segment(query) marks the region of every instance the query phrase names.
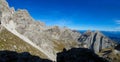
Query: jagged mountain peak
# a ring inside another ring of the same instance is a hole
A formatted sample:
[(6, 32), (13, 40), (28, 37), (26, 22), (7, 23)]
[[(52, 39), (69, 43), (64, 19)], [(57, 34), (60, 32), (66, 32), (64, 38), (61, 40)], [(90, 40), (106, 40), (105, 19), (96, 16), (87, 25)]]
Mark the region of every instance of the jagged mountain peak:
[[(0, 4), (0, 6), (5, 5), (6, 5), (5, 7), (1, 7), (1, 9), (4, 9), (0, 11), (1, 14), (2, 12), (0, 20), (2, 23), (1, 25), (3, 26), (9, 31), (15, 35), (22, 39), (26, 42), (28, 43), (42, 52), (50, 59), (55, 61), (56, 59), (56, 53), (62, 51), (63, 48), (69, 49), (73, 47), (79, 47), (78, 44), (79, 42), (77, 41), (78, 37), (79, 39), (80, 33), (74, 32), (71, 30), (67, 28), (68, 29), (64, 28), (61, 28), (57, 26), (51, 27), (46, 26), (45, 24), (40, 21), (36, 21), (36, 20), (32, 18), (28, 11), (24, 9), (18, 9), (16, 12), (13, 7), (11, 9), (9, 6), (6, 1), (5, 2), (4, 0), (5, 4)], [(3, 3), (1, 0), (0, 2)]]
[(88, 30), (84, 33), (91, 33), (93, 31), (90, 30)]
[(82, 34), (85, 36), (90, 36), (93, 32), (89, 30), (88, 30), (84, 33)]
[(106, 36), (99, 31), (97, 30), (93, 32), (98, 35), (104, 36)]
[(7, 4), (6, 0), (0, 0), (0, 12), (5, 12), (3, 13), (8, 12), (9, 12), (9, 8), (10, 10), (8, 3)]
[(26, 9), (19, 9), (14, 13), (18, 13), (16, 14), (20, 16), (22, 17), (22, 16), (26, 18), (32, 18), (29, 13)]
[(98, 36), (102, 37), (100, 36), (107, 37), (99, 31), (98, 30), (94, 31), (87, 30), (84, 34), (83, 32), (83, 36), (87, 36), (88, 37), (94, 35), (92, 36), (96, 35), (94, 36)]
[(5, 1), (7, 0), (0, 0), (0, 3), (1, 5), (9, 7), (7, 2)]

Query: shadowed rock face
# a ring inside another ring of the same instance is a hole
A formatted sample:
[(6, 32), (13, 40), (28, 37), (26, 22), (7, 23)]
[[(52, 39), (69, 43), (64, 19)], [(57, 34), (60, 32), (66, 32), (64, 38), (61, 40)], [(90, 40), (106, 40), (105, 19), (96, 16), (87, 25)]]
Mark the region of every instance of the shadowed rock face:
[(0, 62), (53, 62), (47, 59), (42, 59), (39, 57), (38, 56), (34, 56), (27, 52), (19, 53), (18, 53), (14, 51), (0, 51)]
[(115, 45), (114, 41), (113, 41), (105, 36), (101, 33), (98, 31), (94, 32), (88, 31), (82, 35), (81, 36), (79, 39), (80, 42), (84, 45), (86, 45), (86, 47), (96, 52), (97, 53), (99, 53), (102, 49), (106, 48), (110, 48), (115, 46)]
[(120, 51), (120, 44), (119, 44), (114, 48), (119, 51)]
[(88, 49), (80, 48), (73, 48), (73, 49), (66, 51), (65, 49), (64, 51), (57, 54), (57, 62), (109, 62), (105, 60), (106, 59), (101, 58), (95, 54), (95, 53)]

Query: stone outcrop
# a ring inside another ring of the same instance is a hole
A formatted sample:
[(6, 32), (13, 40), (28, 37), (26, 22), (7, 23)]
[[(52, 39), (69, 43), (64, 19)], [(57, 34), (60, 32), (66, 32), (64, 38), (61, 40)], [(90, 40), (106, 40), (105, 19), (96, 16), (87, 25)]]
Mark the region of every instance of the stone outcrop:
[(103, 49), (107, 48), (111, 48), (115, 46), (115, 42), (108, 38), (104, 35), (98, 31), (93, 32), (89, 31), (86, 32), (82, 35), (81, 36), (79, 39), (79, 40), (82, 44), (82, 46), (86, 46), (85, 47), (90, 49), (96, 52), (97, 53), (98, 53)]

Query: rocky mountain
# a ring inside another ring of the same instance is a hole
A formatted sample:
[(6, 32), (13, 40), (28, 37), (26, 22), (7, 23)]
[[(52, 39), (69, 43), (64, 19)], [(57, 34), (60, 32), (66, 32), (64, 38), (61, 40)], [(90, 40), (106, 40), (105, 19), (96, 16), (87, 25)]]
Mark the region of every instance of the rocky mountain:
[[(114, 41), (111, 40), (98, 31), (94, 32), (87, 31), (86, 33), (82, 34), (74, 30), (69, 29), (64, 27), (53, 26), (49, 27), (47, 26), (42, 22), (35, 20), (32, 18), (27, 10), (23, 9), (14, 10), (14, 8), (13, 7), (9, 7), (8, 2), (7, 4), (6, 0), (0, 0), (0, 23), (1, 27), (0, 31), (1, 35), (0, 35), (3, 40), (0, 40), (0, 42), (2, 42), (3, 42), (2, 46), (4, 45), (5, 48), (1, 48), (0, 49), (4, 50), (8, 50), (24, 52), (24, 51), (31, 52), (31, 54), (39, 56), (43, 58), (45, 58), (49, 59), (53, 61), (56, 61), (56, 57), (58, 52), (61, 52), (64, 48), (68, 50), (72, 48), (86, 48), (90, 49), (96, 53), (98, 53), (102, 51), (103, 49), (110, 48), (114, 48), (115, 45)], [(7, 40), (12, 37), (12, 36), (14, 37), (10, 40)], [(7, 42), (4, 42), (2, 41), (6, 41)], [(13, 45), (12, 43), (13, 41)], [(4, 36), (6, 37), (3, 37)], [(21, 41), (18, 41), (19, 40)], [(15, 49), (16, 48), (18, 49)]]
[(117, 44), (118, 43), (110, 39), (101, 33), (102, 32), (97, 31), (93, 32), (88, 30), (88, 31), (81, 35), (79, 39), (80, 43), (81, 41), (81, 45), (83, 48), (87, 48), (90, 49), (100, 56), (101, 57), (102, 57), (109, 61), (110, 62), (119, 62), (120, 60), (119, 56), (120, 58), (120, 54), (119, 45)]
[(110, 39), (98, 31), (93, 32), (89, 31), (86, 32), (82, 35), (80, 36), (79, 40), (82, 44), (83, 46), (92, 50), (96, 52), (97, 53), (98, 53), (103, 49), (108, 48), (112, 48), (113, 47), (114, 49), (115, 45), (115, 42)]
[(23, 9), (24, 10), (18, 9), (16, 12), (13, 7), (11, 8), (6, 1), (7, 0), (0, 0), (0, 14), (1, 18), (0, 16), (1, 25), (3, 26), (9, 31), (15, 35), (22, 39), (26, 42), (39, 50), (45, 54), (49, 59), (54, 60), (56, 59), (56, 53), (62, 51), (63, 48), (69, 49), (73, 47), (80, 47), (78, 46), (79, 42), (78, 43), (77, 39), (80, 35), (79, 33), (74, 31), (74, 32), (71, 30), (67, 28), (61, 28), (56, 26), (50, 27), (45, 26), (45, 24), (41, 22), (36, 21), (29, 15), (28, 11)]

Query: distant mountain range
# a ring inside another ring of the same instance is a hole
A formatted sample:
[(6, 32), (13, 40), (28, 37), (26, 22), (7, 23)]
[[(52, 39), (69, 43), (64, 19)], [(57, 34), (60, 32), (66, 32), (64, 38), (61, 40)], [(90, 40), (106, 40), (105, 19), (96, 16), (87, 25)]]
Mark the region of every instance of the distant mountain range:
[(115, 41), (119, 43), (120, 43), (120, 31), (101, 31), (102, 33), (110, 38)]

